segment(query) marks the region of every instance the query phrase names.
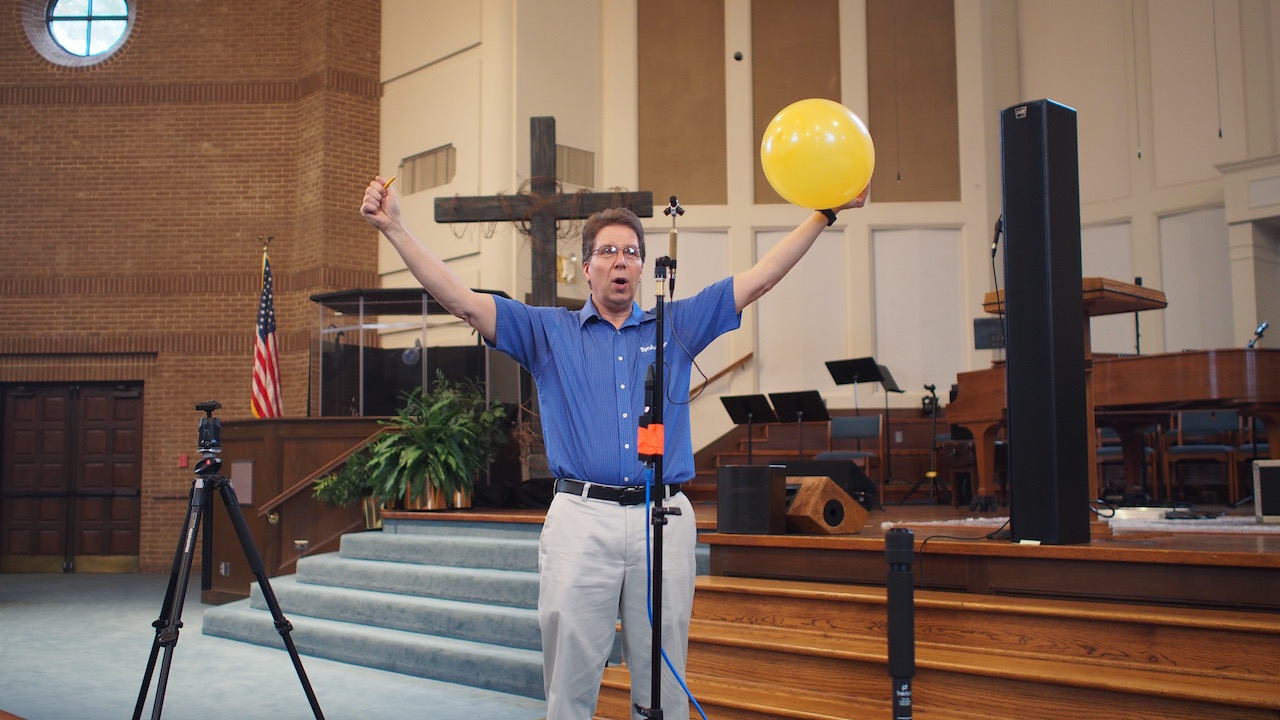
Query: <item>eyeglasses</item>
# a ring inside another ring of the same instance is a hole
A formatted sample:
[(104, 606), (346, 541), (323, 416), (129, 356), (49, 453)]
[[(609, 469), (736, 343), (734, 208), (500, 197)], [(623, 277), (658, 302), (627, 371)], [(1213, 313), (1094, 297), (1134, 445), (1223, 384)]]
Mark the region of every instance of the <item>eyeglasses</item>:
[(591, 255), (597, 255), (607, 260), (613, 260), (621, 251), (625, 261), (639, 263), (643, 262), (639, 246), (630, 246), (622, 248), (612, 245), (603, 245), (592, 251)]

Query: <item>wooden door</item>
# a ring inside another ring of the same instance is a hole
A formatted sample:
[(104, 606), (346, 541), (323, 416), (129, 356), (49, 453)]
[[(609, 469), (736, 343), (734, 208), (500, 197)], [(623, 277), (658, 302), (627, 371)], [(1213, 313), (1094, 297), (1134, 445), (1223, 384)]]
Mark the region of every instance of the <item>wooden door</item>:
[(5, 389), (3, 465), (0, 469), (0, 572), (130, 572), (138, 569), (140, 516), (142, 397), (141, 386), (58, 385), (16, 387)]

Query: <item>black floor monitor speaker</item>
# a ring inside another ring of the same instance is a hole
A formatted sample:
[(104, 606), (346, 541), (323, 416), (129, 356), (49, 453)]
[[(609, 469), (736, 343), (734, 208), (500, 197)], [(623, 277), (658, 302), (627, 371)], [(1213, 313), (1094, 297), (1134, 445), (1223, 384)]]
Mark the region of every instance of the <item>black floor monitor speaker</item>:
[(1011, 534), (1014, 541), (1033, 540), (1049, 544), (1086, 543), (1090, 541), (1088, 468), (1082, 288), (1080, 203), (1076, 112), (1046, 99), (1012, 106), (1001, 113), (1001, 156), (1007, 326), (1006, 353)]
[(869, 478), (858, 464), (851, 460), (804, 460), (788, 462), (784, 464), (771, 466), (775, 472), (786, 478), (809, 476), (827, 476), (846, 493), (868, 511), (879, 509), (878, 487), (874, 481)]
[(785, 479), (772, 473), (769, 466), (720, 466), (718, 470), (717, 487), (717, 532), (736, 534), (786, 534), (786, 490)]

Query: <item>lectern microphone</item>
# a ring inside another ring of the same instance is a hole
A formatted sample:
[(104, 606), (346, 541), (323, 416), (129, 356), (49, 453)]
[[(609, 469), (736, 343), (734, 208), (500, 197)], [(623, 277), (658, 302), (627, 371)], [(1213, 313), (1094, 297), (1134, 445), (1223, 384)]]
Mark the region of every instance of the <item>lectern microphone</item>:
[(1258, 340), (1261, 339), (1264, 333), (1269, 326), (1269, 321), (1263, 321), (1256, 329), (1254, 338), (1250, 340), (1247, 346), (1249, 348), (1253, 348)]

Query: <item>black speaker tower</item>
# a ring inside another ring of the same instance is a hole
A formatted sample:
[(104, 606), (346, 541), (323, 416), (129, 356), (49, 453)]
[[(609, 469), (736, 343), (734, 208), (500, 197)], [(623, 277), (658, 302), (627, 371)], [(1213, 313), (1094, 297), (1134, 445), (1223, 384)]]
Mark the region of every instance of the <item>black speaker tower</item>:
[(1007, 389), (1011, 535), (1014, 541), (1033, 540), (1048, 544), (1088, 543), (1090, 539), (1084, 332), (1083, 322), (1080, 205), (1076, 111), (1046, 99), (1009, 107), (1001, 113), (1001, 153), (1007, 331)]

